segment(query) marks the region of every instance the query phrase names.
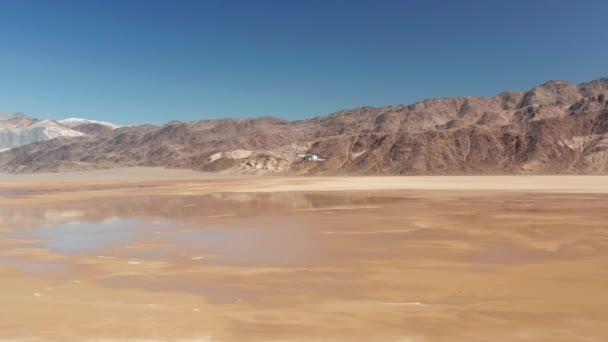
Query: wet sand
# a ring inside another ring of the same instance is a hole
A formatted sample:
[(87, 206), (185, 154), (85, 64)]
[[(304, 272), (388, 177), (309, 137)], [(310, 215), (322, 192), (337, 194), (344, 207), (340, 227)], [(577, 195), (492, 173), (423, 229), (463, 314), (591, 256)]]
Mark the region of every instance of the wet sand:
[(0, 304), (5, 309), (0, 322), (0, 340), (107, 341), (561, 341), (606, 341), (608, 333), (608, 176), (506, 177), (364, 177), (232, 179), (193, 174), (183, 177), (153, 176), (93, 177), (37, 176), (36, 180), (12, 176), (0, 179)]

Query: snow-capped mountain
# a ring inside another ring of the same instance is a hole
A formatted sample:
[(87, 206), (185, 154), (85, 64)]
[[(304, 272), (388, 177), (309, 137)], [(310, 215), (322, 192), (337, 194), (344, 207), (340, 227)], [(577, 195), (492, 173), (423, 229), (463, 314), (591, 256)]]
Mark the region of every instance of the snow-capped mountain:
[[(59, 137), (73, 137), (85, 135), (84, 133), (68, 128), (56, 122), (49, 120), (36, 120), (28, 118), (24, 116), (17, 121), (11, 122), (15, 117), (10, 118), (7, 120), (2, 120), (2, 124), (0, 124), (0, 149), (8, 149), (28, 144), (47, 140)], [(29, 121), (29, 124), (25, 124)]]
[(93, 123), (102, 125), (113, 129), (121, 127), (121, 126), (113, 124), (109, 122), (93, 120), (86, 119), (80, 118), (66, 118), (68, 119), (64, 119), (57, 121), (64, 126), (71, 128), (78, 126), (78, 125), (87, 124)]
[[(59, 137), (77, 137), (89, 134), (91, 130), (91, 125), (100, 125), (97, 127), (106, 127), (105, 130), (112, 130), (121, 126), (116, 125), (108, 122), (78, 118), (71, 118), (58, 121), (50, 120), (43, 120), (32, 118), (23, 113), (0, 112), (0, 152), (16, 147)], [(87, 129), (77, 126), (83, 126), (88, 125)]]

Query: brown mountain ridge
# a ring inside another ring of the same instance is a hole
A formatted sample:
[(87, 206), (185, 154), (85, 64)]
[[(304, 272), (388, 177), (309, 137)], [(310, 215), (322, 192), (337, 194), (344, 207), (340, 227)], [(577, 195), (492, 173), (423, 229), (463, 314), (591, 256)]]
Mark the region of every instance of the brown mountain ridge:
[[(173, 121), (163, 126), (142, 125), (108, 129), (95, 124), (87, 124), (73, 127), (86, 135), (74, 137), (61, 137), (19, 147), (0, 153), (0, 170), (16, 173), (76, 170), (134, 166), (151, 166), (188, 169), (235, 174), (418, 174), (608, 173), (608, 78), (602, 78), (591, 82), (575, 85), (562, 81), (550, 81), (526, 92), (505, 92), (490, 98), (472, 97), (432, 99), (413, 104), (382, 107), (360, 107), (306, 120), (292, 121), (274, 118), (204, 120), (191, 122)], [(319, 154), (326, 161), (302, 161), (295, 158), (297, 153)]]

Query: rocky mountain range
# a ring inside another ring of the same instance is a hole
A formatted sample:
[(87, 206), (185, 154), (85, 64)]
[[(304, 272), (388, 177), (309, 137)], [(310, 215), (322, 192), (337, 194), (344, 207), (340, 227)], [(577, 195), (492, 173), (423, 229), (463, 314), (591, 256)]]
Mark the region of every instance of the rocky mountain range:
[[(490, 98), (476, 97), (430, 99), (410, 105), (362, 107), (297, 122), (274, 118), (204, 120), (191, 122), (172, 121), (163, 126), (142, 125), (141, 126), (113, 127), (100, 121), (48, 123), (47, 121), (17, 123), (28, 118), (0, 118), (1, 121), (13, 121), (12, 125), (31, 127), (46, 122), (52, 127), (55, 124), (79, 134), (57, 134), (50, 140), (32, 138), (31, 143), (15, 147), (0, 154), (0, 171), (22, 173), (24, 172), (65, 171), (146, 165), (236, 174), (483, 174), (535, 173), (608, 173), (608, 77), (575, 86), (565, 81), (551, 81), (525, 92), (505, 92)], [(297, 153), (316, 154), (326, 159), (325, 161), (305, 161), (295, 159)]]

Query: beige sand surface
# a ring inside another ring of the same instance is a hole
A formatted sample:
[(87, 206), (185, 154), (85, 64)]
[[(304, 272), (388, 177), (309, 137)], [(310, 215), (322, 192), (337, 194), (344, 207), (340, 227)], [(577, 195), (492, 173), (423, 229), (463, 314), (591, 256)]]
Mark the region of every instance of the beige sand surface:
[(587, 192), (604, 193), (608, 192), (608, 176), (589, 175), (585, 176), (566, 175), (534, 176), (521, 175), (515, 176), (408, 176), (300, 177), (276, 177), (270, 176), (260, 177), (232, 176), (187, 170), (143, 167), (113, 169), (76, 172), (25, 174), (12, 174), (0, 173), (0, 186), (35, 186), (41, 182), (46, 184), (55, 183), (118, 182), (129, 182), (164, 181), (177, 182), (211, 180), (228, 180), (229, 189), (236, 187), (235, 191), (338, 191), (408, 189), (429, 190), (510, 190), (562, 192)]
[(67, 179), (62, 175), (4, 178), (0, 186), (0, 281), (0, 340), (103, 341), (605, 341), (608, 337), (608, 177), (586, 176), (524, 177), (429, 177), (219, 178), (202, 175), (172, 178), (158, 169), (136, 178), (137, 170), (111, 171), (126, 178), (91, 175)]
[(80, 182), (85, 181), (99, 181), (152, 180), (169, 180), (192, 179), (219, 178), (226, 177), (215, 173), (208, 173), (189, 170), (156, 168), (152, 167), (132, 167), (128, 168), (121, 168), (84, 171), (45, 173), (20, 174), (0, 173), (0, 182), (21, 182), (44, 181), (46, 182), (55, 181)]

